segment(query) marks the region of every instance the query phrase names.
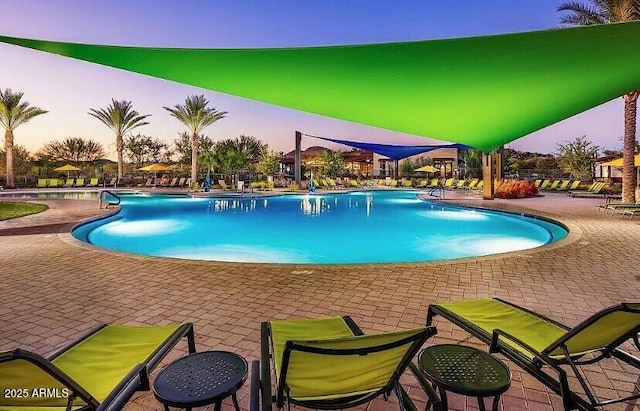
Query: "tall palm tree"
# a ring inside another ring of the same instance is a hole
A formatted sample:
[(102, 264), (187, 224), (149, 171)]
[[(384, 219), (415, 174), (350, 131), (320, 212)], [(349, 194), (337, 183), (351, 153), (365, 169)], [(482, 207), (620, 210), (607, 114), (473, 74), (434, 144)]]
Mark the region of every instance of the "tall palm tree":
[(174, 117), (190, 129), (192, 133), (192, 151), (191, 182), (197, 182), (197, 165), (199, 146), (199, 136), (203, 129), (226, 116), (227, 112), (219, 111), (211, 107), (207, 107), (208, 103), (203, 94), (199, 96), (188, 96), (184, 105), (176, 105), (172, 108), (168, 107), (163, 107)]
[(6, 188), (15, 188), (15, 179), (13, 165), (14, 130), (19, 126), (29, 121), (39, 115), (47, 113), (47, 111), (36, 107), (30, 107), (29, 102), (21, 102), (24, 92), (14, 92), (8, 88), (3, 91), (0, 89), (0, 123), (5, 129), (6, 176)]
[(112, 103), (105, 109), (90, 109), (89, 114), (99, 120), (116, 133), (116, 141), (118, 172), (117, 170), (118, 180), (122, 179), (123, 175), (123, 152), (124, 146), (123, 139), (123, 135), (132, 130), (138, 127), (149, 124), (145, 119), (151, 115), (140, 115), (133, 107), (131, 101), (121, 100), (116, 100), (112, 98)]
[[(640, 19), (640, 0), (590, 0), (590, 5), (573, 1), (562, 3), (556, 10), (569, 13), (561, 17), (561, 23), (572, 25), (583, 25), (604, 24), (636, 20)], [(640, 90), (635, 90), (624, 95), (624, 120), (625, 124), (624, 135), (623, 162), (623, 181), (622, 202), (635, 202), (636, 175), (634, 161), (636, 141), (636, 127), (637, 101), (640, 94)]]

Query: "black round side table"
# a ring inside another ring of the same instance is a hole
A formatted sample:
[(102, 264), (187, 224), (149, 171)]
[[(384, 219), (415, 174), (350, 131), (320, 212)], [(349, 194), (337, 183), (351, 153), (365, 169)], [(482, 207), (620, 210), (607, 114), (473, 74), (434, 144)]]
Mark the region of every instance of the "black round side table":
[(207, 351), (188, 355), (173, 362), (160, 372), (153, 383), (154, 396), (164, 405), (165, 410), (169, 411), (169, 406), (189, 409), (215, 403), (214, 411), (220, 411), (222, 400), (231, 395), (236, 410), (240, 411), (236, 392), (243, 384), (246, 379), (248, 371), (248, 364), (244, 358), (232, 352), (220, 351)]
[(472, 347), (449, 344), (431, 346), (421, 351), (418, 357), (419, 366), (426, 376), (439, 390), (444, 409), (448, 409), (446, 390), (464, 395), (477, 397), (480, 411), (485, 411), (484, 397), (494, 396), (492, 410), (497, 411), (500, 395), (509, 389), (511, 381), (511, 375), (507, 366), (501, 361), (487, 353)]

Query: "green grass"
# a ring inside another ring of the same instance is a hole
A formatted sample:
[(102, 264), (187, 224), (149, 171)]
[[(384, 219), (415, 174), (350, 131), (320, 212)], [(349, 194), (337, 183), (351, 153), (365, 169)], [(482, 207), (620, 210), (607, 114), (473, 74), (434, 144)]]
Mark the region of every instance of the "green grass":
[(6, 220), (20, 217), (28, 215), (35, 214), (42, 212), (48, 209), (47, 205), (39, 204), (28, 203), (10, 202), (0, 202), (0, 220)]

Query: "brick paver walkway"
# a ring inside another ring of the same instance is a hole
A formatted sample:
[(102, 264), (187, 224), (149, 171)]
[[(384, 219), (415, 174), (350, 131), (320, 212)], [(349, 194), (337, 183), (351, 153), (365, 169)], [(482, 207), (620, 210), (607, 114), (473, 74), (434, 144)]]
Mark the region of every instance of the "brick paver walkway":
[[(114, 322), (156, 324), (188, 321), (194, 323), (198, 350), (219, 349), (234, 351), (250, 360), (259, 358), (259, 323), (268, 319), (350, 314), (367, 333), (424, 325), (428, 303), (483, 297), (502, 297), (571, 325), (602, 308), (619, 302), (640, 300), (640, 221), (623, 220), (619, 215), (605, 215), (597, 210), (598, 199), (576, 199), (554, 193), (535, 199), (486, 202), (466, 195), (446, 200), (537, 213), (561, 220), (571, 228), (571, 236), (560, 243), (537, 250), (492, 257), (432, 263), (334, 266), (242, 264), (191, 261), (144, 257), (101, 250), (78, 242), (69, 235), (70, 224), (100, 213), (95, 201), (67, 200), (44, 200), (52, 208), (42, 214), (0, 223), (0, 279), (2, 286), (0, 305), (0, 350), (16, 346), (46, 354), (97, 324)], [(512, 366), (514, 384), (502, 399), (501, 410), (560, 410), (560, 399), (531, 377)], [(599, 366), (589, 373), (590, 380), (604, 396), (632, 392), (637, 376), (612, 363), (604, 372)], [(428, 343), (455, 342), (482, 346), (462, 331), (443, 321), (438, 323), (438, 335)], [(162, 409), (151, 393), (140, 393), (125, 407), (129, 411)], [(452, 395), (449, 406), (455, 410), (477, 409), (476, 400)], [(410, 377), (404, 378), (418, 406), (424, 408), (424, 396)], [(392, 404), (380, 400), (359, 408), (373, 411), (394, 409)], [(186, 353), (186, 344), (180, 343), (166, 361), (172, 360)], [(248, 381), (239, 393), (243, 410), (248, 406)], [(640, 406), (624, 404), (605, 409), (630, 411)], [(222, 409), (232, 409), (231, 402), (225, 402)]]

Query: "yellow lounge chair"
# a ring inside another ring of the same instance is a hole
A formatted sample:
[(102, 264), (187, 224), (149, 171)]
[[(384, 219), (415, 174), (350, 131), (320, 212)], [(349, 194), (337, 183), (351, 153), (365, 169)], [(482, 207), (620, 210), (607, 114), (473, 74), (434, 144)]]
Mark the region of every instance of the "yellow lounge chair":
[[(399, 397), (399, 409), (416, 409), (409, 406), (410, 400), (400, 385), (399, 379), (411, 360), (428, 337), (435, 334), (435, 328), (431, 327), (380, 334), (365, 335), (349, 316), (314, 319), (284, 320), (261, 323), (261, 362), (252, 364), (254, 370), (260, 369), (260, 378), (252, 381), (252, 398), (261, 394), (262, 411), (272, 411), (272, 400), (279, 409), (286, 404), (288, 409), (291, 404), (314, 409), (344, 409), (366, 403), (381, 395), (386, 399), (393, 392)], [(271, 376), (275, 376), (275, 395), (272, 396)], [(273, 375), (270, 367), (273, 360)]]
[(39, 188), (46, 188), (48, 185), (48, 180), (45, 178), (39, 178), (36, 187)]
[(97, 178), (91, 178), (89, 182), (86, 186), (87, 187), (97, 187), (99, 182), (99, 179)]
[(83, 187), (85, 183), (85, 179), (83, 178), (77, 178), (75, 182), (74, 187)]
[(70, 179), (66, 179), (65, 184), (64, 182), (63, 187), (73, 187), (74, 183), (74, 178), (68, 178)]
[(56, 178), (51, 178), (53, 179), (48, 179), (48, 181), (47, 186), (51, 188), (55, 188), (59, 187), (59, 180)]
[[(579, 409), (584, 410), (593, 410), (597, 407), (640, 398), (638, 393), (622, 398), (599, 401), (579, 367), (598, 362), (606, 358), (612, 357), (640, 370), (640, 359), (621, 350), (618, 346), (631, 339), (640, 350), (640, 303), (623, 303), (598, 312), (572, 328), (539, 314), (500, 299), (479, 299), (430, 305), (427, 314), (427, 325), (431, 325), (434, 316), (440, 315), (489, 345), (491, 353), (501, 353), (562, 397), (565, 410)], [(567, 378), (568, 370), (574, 374), (587, 398), (571, 390)]]
[[(137, 390), (149, 390), (149, 373), (183, 337), (187, 337), (190, 354), (196, 351), (192, 324), (154, 326), (103, 325), (94, 329), (82, 337), (45, 358), (39, 355), (20, 349), (0, 352), (0, 387), (10, 392), (23, 393), (27, 395), (0, 396), (0, 411), (41, 410), (56, 411), (81, 409), (86, 410), (121, 409)], [(45, 395), (31, 395), (35, 392), (39, 394), (41, 389), (46, 389)]]

